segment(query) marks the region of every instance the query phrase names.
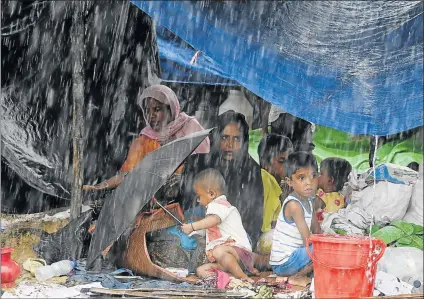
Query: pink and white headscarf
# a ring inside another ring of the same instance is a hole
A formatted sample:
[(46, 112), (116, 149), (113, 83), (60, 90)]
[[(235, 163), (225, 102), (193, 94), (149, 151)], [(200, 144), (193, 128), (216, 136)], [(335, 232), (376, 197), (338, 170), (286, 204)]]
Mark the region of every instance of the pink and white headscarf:
[[(204, 130), (204, 129), (198, 122), (195, 117), (189, 116), (185, 113), (180, 111), (180, 105), (177, 97), (174, 91), (168, 87), (163, 85), (152, 85), (144, 90), (138, 100), (138, 104), (143, 111), (143, 115), (146, 121), (147, 126), (140, 132), (140, 135), (144, 135), (152, 139), (157, 140), (162, 144), (167, 143), (175, 139), (180, 138), (192, 133)], [(148, 124), (146, 111), (144, 111), (143, 103), (146, 98), (153, 98), (161, 103), (170, 106), (171, 114), (173, 119), (162, 131), (158, 132), (156, 131)], [(210, 148), (209, 142), (209, 138), (206, 138), (193, 153), (208, 153)]]

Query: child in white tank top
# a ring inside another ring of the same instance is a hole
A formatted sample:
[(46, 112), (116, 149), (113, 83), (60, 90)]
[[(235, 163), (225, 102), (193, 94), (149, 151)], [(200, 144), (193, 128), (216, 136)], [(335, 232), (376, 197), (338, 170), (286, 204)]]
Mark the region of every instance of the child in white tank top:
[(304, 286), (311, 282), (307, 275), (313, 270), (310, 258), (307, 254), (305, 246), (306, 240), (312, 233), (318, 233), (320, 229), (314, 210), (314, 200), (318, 185), (318, 168), (316, 160), (312, 154), (304, 152), (297, 152), (290, 155), (285, 162), (285, 168), (287, 176), (287, 183), (295, 190), (284, 201), (274, 232), (270, 260), (270, 264), (277, 275), (283, 277), (278, 280), (285, 280), (292, 284), (297, 285)]

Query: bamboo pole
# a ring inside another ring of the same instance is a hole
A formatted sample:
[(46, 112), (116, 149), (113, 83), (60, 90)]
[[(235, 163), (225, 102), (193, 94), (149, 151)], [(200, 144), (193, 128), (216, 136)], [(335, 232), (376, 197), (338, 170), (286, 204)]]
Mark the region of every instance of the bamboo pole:
[(71, 206), (70, 213), (71, 219), (75, 219), (81, 214), (82, 204), (82, 192), (83, 170), (83, 141), (82, 137), (83, 127), (83, 117), (84, 95), (84, 51), (84, 22), (83, 18), (84, 6), (85, 5), (84, 1), (77, 1), (72, 2), (73, 8), (73, 12), (71, 32), (71, 40), (72, 70), (72, 97), (73, 109), (72, 113), (73, 127), (73, 176), (71, 198)]

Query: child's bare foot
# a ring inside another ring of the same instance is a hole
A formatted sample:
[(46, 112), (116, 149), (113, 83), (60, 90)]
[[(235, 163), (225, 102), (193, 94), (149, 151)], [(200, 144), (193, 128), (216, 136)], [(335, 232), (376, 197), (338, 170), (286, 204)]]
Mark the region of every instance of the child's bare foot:
[(309, 284), (310, 284), (312, 280), (306, 276), (291, 276), (290, 278), (289, 276), (288, 282), (293, 285), (305, 287)]

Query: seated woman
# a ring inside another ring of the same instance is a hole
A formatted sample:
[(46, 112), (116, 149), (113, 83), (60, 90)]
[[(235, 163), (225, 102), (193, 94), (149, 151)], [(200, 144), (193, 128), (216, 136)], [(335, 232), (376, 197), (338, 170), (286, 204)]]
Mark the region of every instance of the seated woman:
[(288, 195), (288, 193), (283, 193), (279, 183), (286, 177), (284, 166), (284, 162), (293, 151), (293, 146), (290, 140), (284, 136), (271, 133), (262, 138), (258, 147), (258, 153), (260, 161), (261, 170), (264, 189), (264, 215), (262, 227), (262, 234), (259, 241), (257, 251), (262, 254), (269, 254), (271, 250), (272, 236), (276, 221), (280, 212), (282, 203)]
[[(264, 193), (260, 166), (252, 159), (248, 153), (249, 129), (248, 125), (243, 115), (232, 111), (228, 111), (218, 117), (217, 130), (214, 130), (211, 137), (211, 150), (209, 154), (199, 154), (190, 156), (186, 161), (182, 177), (182, 206), (186, 215), (193, 211), (198, 210), (198, 206), (194, 197), (193, 184), (196, 174), (203, 170), (210, 168), (214, 168), (220, 171), (227, 183), (228, 189), (226, 194), (229, 202), (239, 210), (244, 227), (250, 239), (252, 245), (255, 246), (261, 233), (264, 210)], [(205, 216), (200, 212), (198, 216)]]
[[(141, 131), (140, 136), (133, 141), (128, 152), (126, 160), (120, 169), (117, 175), (97, 185), (83, 185), (83, 191), (93, 190), (114, 189), (122, 182), (126, 174), (133, 170), (140, 161), (148, 154), (161, 146), (179, 138), (195, 132), (204, 130), (195, 118), (187, 115), (180, 111), (180, 105), (177, 96), (169, 87), (162, 85), (154, 85), (145, 89), (138, 101), (143, 113), (147, 126)], [(207, 137), (196, 149), (193, 153), (208, 153), (210, 148), (209, 141)], [(182, 167), (176, 172), (181, 174)]]
[[(98, 190), (113, 189), (119, 186), (125, 178), (126, 174), (133, 170), (137, 165), (146, 155), (164, 145), (174, 140), (195, 132), (204, 130), (195, 118), (188, 115), (180, 111), (180, 105), (177, 96), (169, 87), (162, 85), (153, 85), (144, 90), (138, 101), (143, 113), (147, 126), (141, 131), (140, 136), (133, 141), (128, 152), (126, 160), (120, 169), (117, 175), (97, 185), (84, 185), (82, 189), (86, 191), (93, 190)], [(179, 178), (174, 175), (154, 196), (160, 200), (165, 198), (168, 200), (175, 198), (179, 191)], [(210, 148), (209, 138), (206, 138), (196, 149), (193, 153), (208, 153)], [(122, 253), (121, 247), (117, 245), (116, 250), (112, 255), (117, 256)], [(123, 244), (128, 236), (125, 234), (121, 236), (120, 242)], [(175, 173), (181, 173), (183, 166), (181, 166)], [(109, 247), (106, 251), (109, 251)]]

